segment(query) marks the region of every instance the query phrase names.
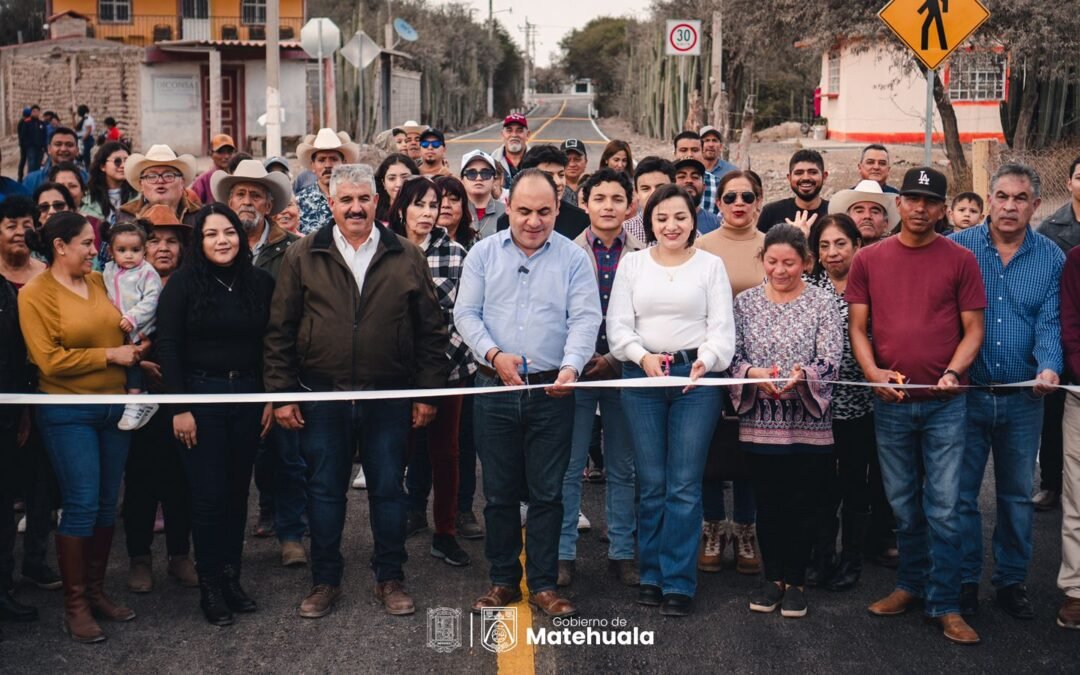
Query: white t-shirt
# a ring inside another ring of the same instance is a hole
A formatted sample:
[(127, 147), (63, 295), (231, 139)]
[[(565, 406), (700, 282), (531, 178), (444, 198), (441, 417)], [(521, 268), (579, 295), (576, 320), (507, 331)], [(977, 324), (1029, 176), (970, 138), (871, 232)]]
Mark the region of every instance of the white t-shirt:
[(639, 363), (644, 355), (697, 349), (699, 358), (710, 372), (727, 369), (734, 354), (735, 338), (732, 295), (729, 281), (722, 259), (699, 249), (684, 263), (675, 267), (663, 267), (652, 258), (652, 249), (628, 253), (619, 264), (609, 304), (606, 325), (611, 352), (618, 360)]

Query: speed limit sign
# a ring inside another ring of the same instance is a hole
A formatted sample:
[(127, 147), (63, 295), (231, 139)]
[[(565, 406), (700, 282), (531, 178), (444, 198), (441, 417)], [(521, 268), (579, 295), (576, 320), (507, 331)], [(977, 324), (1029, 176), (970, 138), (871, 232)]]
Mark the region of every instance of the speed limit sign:
[(686, 55), (695, 56), (701, 54), (701, 20), (668, 20), (666, 34), (666, 55)]

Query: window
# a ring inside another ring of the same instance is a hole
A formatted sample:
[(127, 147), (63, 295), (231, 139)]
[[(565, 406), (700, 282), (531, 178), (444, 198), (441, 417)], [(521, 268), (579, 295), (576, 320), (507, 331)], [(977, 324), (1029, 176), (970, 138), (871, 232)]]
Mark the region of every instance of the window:
[(266, 20), (266, 0), (242, 0), (241, 10), (242, 14), (241, 21), (245, 24), (265, 24)]
[(838, 50), (831, 50), (828, 55), (828, 87), (826, 93), (833, 94), (838, 94), (840, 86), (840, 78), (841, 52)]
[(999, 101), (1004, 99), (1007, 57), (1002, 53), (980, 51), (976, 52), (963, 51), (955, 53), (949, 62), (949, 96), (954, 101)]
[(98, 7), (99, 21), (103, 23), (129, 23), (131, 20), (131, 0), (99, 0)]

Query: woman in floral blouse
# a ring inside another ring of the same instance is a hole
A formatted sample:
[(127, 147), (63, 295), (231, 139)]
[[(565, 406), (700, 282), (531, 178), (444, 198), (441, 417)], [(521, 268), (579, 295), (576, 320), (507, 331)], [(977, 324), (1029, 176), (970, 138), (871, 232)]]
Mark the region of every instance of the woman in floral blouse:
[(821, 508), (821, 486), (827, 483), (832, 467), (832, 385), (825, 382), (836, 378), (843, 351), (842, 319), (829, 292), (806, 283), (801, 275), (811, 258), (806, 238), (798, 228), (780, 224), (767, 233), (762, 254), (766, 283), (740, 293), (735, 300), (736, 348), (730, 371), (735, 378), (769, 378), (777, 380), (729, 387), (733, 404), (740, 416), (740, 441), (749, 458), (758, 506), (758, 534), (764, 565), (765, 583), (751, 596), (750, 609), (769, 613), (780, 607), (783, 617), (801, 617), (807, 613), (804, 589), (816, 517)]

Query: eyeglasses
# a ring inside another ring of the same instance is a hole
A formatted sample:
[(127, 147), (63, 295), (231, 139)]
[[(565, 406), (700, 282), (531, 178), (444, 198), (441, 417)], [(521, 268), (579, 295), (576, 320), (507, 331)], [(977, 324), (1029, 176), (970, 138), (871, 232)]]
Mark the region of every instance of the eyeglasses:
[(733, 192), (725, 193), (722, 197), (723, 204), (730, 205), (735, 203), (736, 199), (741, 197), (742, 201), (747, 205), (752, 204), (756, 201), (757, 197), (754, 192), (747, 191), (745, 192)]
[(140, 177), (140, 181), (146, 182), (152, 184), (160, 184), (158, 183), (170, 184), (182, 176), (182, 174), (171, 172), (165, 172), (163, 173), (159, 173), (145, 174)]
[(54, 201), (52, 202), (44, 202), (37, 205), (37, 209), (40, 214), (46, 214), (51, 210), (57, 212), (67, 211), (69, 209), (65, 201)]
[(115, 158), (110, 162), (114, 167), (119, 168), (125, 164), (126, 158)]
[(469, 180), (488, 180), (494, 178), (495, 174), (495, 171), (490, 169), (468, 169), (463, 172), (463, 177)]
[(438, 149), (444, 146), (443, 141), (437, 140), (421, 140), (420, 143), (420, 147), (426, 149), (430, 148), (434, 149)]

